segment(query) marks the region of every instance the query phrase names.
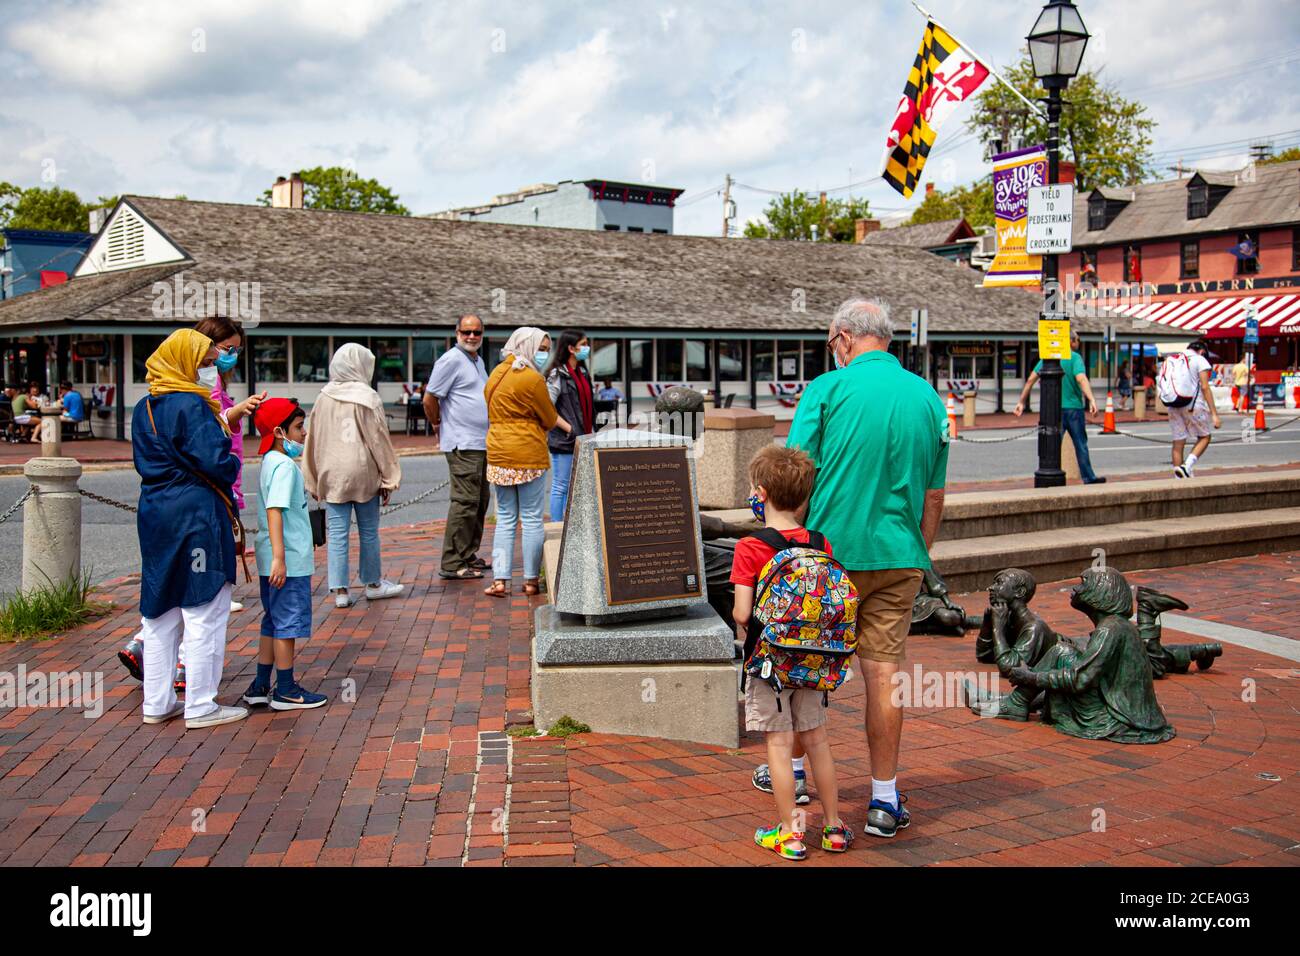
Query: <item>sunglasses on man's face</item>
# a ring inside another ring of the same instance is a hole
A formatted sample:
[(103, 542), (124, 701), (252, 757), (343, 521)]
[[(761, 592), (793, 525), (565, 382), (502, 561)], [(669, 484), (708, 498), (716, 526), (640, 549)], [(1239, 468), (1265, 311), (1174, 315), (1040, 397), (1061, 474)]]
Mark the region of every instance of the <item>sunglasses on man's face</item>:
[(483, 330), (479, 329), (473, 329), (467, 330), (459, 329), (458, 334), (466, 336), (472, 336), (481, 337), (483, 334)]

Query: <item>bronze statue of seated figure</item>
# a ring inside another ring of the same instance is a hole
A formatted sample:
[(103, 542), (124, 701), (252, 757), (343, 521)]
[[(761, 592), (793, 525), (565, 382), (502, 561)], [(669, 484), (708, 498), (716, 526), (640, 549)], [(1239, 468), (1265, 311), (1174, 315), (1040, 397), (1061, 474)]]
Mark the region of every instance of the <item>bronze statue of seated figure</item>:
[(1168, 610), (1188, 610), (1188, 605), (1179, 599), (1145, 586), (1138, 586), (1136, 590), (1138, 628), (1151, 663), (1154, 678), (1161, 679), (1169, 673), (1186, 674), (1194, 662), (1200, 670), (1209, 670), (1215, 658), (1223, 653), (1222, 643), (1165, 645), (1161, 643), (1162, 630), (1160, 622), (1161, 613)]
[(923, 578), (913, 605), (909, 634), (924, 634), (961, 637), (968, 631), (981, 627), (981, 618), (967, 615), (964, 608), (950, 600), (946, 583), (937, 571), (931, 569), (923, 571)]
[[(1043, 691), (1042, 719), (1064, 734), (1085, 739), (1108, 739), (1119, 743), (1148, 744), (1170, 740), (1176, 735), (1155, 698), (1152, 668), (1144, 644), (1133, 621), (1133, 592), (1124, 576), (1114, 567), (1087, 568), (1071, 594), (1071, 605), (1088, 616), (1095, 629), (1085, 638), (1058, 637), (1035, 664), (1017, 663), (1009, 667), (1007, 677), (1016, 689), (1011, 694), (981, 699), (966, 685), (970, 709), (983, 716), (1024, 721), (1029, 717), (1028, 695)], [(1001, 601), (990, 608), (993, 635), (1005, 635), (1011, 610)]]

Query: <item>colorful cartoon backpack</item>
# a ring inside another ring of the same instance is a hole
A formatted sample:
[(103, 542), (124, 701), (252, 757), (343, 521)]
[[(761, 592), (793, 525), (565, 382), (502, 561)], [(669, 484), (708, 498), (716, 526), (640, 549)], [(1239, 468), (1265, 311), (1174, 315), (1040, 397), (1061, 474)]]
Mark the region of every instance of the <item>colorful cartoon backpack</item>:
[(846, 570), (825, 551), (825, 538), (819, 532), (811, 532), (808, 546), (793, 544), (776, 530), (767, 528), (752, 535), (777, 551), (760, 574), (755, 593), (755, 606), (746, 647), (745, 675), (766, 682), (777, 692), (780, 710), (780, 692), (786, 688), (834, 691), (848, 678), (857, 643), (856, 632), (857, 592)]

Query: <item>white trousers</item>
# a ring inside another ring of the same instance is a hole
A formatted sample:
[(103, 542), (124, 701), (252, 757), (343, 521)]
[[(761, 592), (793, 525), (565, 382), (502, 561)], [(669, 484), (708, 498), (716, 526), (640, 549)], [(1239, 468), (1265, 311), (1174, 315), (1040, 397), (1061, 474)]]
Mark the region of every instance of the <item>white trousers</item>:
[(230, 614), (231, 585), (226, 584), (212, 600), (201, 606), (173, 609), (158, 617), (142, 619), (144, 647), (143, 713), (149, 716), (160, 716), (170, 712), (177, 702), (174, 680), (180, 646), (184, 640), (186, 663), (186, 692), (185, 719), (193, 719), (209, 715), (218, 708), (216, 698), (223, 670), (227, 625)]

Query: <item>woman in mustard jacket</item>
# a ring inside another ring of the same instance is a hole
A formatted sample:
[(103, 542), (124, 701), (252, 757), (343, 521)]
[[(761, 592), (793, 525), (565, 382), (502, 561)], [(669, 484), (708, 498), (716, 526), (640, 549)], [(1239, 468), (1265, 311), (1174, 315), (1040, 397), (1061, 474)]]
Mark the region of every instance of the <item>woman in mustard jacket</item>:
[(500, 598), (509, 595), (516, 529), (522, 526), (524, 594), (539, 594), (538, 580), (544, 542), (543, 513), (547, 486), (546, 473), (550, 466), (547, 433), (554, 426), (569, 432), (571, 426), (559, 417), (548, 393), (541, 371), (549, 359), (550, 338), (542, 329), (523, 327), (513, 332), (502, 351), (503, 360), (490, 374), (484, 393), (488, 409), (487, 478), (495, 491), (497, 519), (493, 545), (492, 583), (484, 593)]

